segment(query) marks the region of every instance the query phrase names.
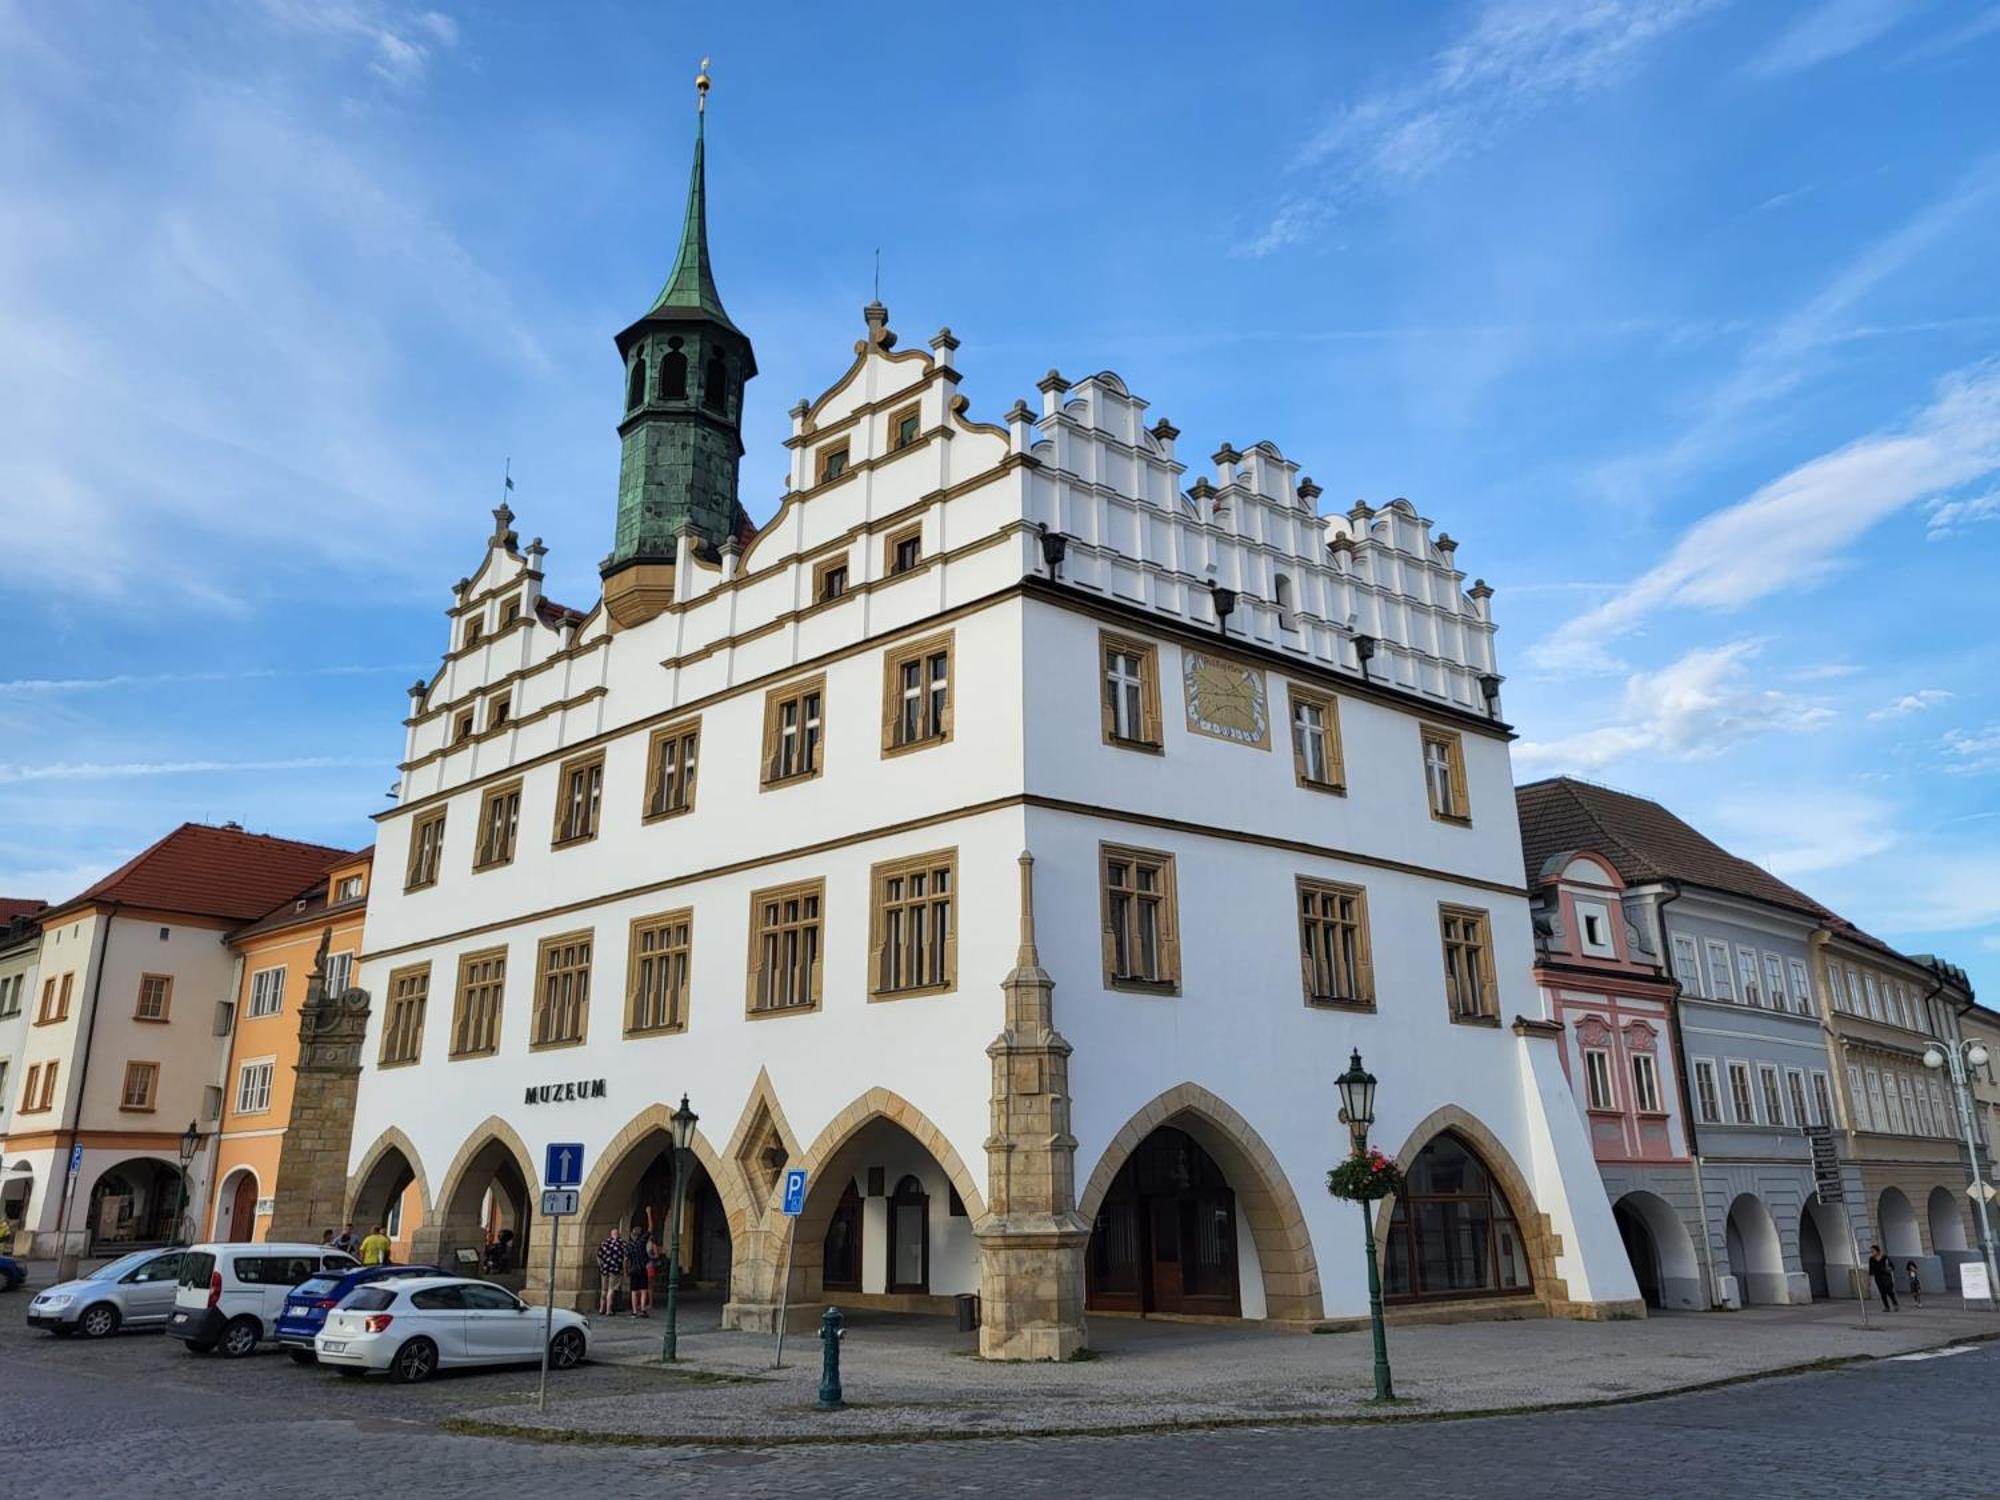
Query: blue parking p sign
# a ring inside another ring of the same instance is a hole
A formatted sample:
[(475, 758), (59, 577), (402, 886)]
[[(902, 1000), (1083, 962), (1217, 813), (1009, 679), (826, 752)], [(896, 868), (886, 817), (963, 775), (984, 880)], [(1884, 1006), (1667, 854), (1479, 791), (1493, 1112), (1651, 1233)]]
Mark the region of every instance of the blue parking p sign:
[(802, 1214), (806, 1193), (808, 1174), (804, 1168), (792, 1168), (785, 1171), (782, 1211), (786, 1216), (797, 1217)]
[(582, 1143), (551, 1143), (546, 1148), (545, 1167), (542, 1184), (544, 1188), (577, 1188), (583, 1183), (584, 1149)]

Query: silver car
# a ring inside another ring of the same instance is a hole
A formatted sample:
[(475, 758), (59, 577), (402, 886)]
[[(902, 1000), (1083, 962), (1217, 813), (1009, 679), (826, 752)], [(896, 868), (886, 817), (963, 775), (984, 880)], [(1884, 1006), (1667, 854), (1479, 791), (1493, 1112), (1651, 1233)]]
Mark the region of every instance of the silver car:
[(172, 1310), (185, 1248), (141, 1250), (115, 1260), (74, 1280), (54, 1285), (38, 1293), (28, 1305), (27, 1323), (62, 1338), (80, 1333), (87, 1338), (104, 1338), (122, 1327), (143, 1328), (163, 1326)]

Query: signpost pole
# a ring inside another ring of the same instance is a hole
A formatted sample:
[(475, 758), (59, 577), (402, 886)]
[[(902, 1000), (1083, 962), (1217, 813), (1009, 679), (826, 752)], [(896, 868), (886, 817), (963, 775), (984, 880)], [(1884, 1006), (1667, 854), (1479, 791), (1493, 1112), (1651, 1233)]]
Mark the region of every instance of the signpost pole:
[(807, 1184), (807, 1172), (801, 1168), (792, 1168), (785, 1173), (782, 1212), (789, 1221), (786, 1252), (780, 1288), (780, 1303), (778, 1315), (776, 1354), (773, 1369), (781, 1369), (787, 1317), (790, 1273), (796, 1240), (797, 1219), (802, 1214)]
[(577, 1189), (583, 1181), (584, 1149), (580, 1142), (549, 1143), (546, 1148), (541, 1202), (542, 1216), (548, 1226), (550, 1246), (548, 1291), (545, 1308), (537, 1408), (546, 1411), (547, 1381), (553, 1329), (553, 1316), (557, 1279), (558, 1246), (561, 1218), (577, 1213), (579, 1206)]
[(556, 1287), (557, 1265), (557, 1245), (561, 1219), (559, 1217), (548, 1217), (550, 1248), (548, 1293), (545, 1309), (545, 1325), (541, 1351), (538, 1409), (546, 1412), (547, 1381), (553, 1326), (553, 1306)]

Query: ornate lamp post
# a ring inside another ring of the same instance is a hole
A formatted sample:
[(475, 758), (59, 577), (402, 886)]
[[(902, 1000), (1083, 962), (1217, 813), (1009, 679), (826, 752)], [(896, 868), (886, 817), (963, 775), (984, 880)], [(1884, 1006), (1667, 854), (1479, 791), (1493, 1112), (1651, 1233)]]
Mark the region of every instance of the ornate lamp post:
[[(1374, 1197), (1362, 1197), (1357, 1200), (1364, 1218), (1364, 1239), (1374, 1357), (1375, 1401), (1388, 1402), (1395, 1400), (1386, 1345), (1380, 1276), (1372, 1222)], [(1369, 1128), (1374, 1121), (1374, 1099), (1378, 1080), (1364, 1068), (1357, 1048), (1353, 1050), (1349, 1069), (1335, 1080), (1342, 1096), (1341, 1120), (1348, 1125), (1353, 1143), (1353, 1160), (1359, 1163), (1366, 1155)]]
[(674, 1147), (674, 1189), (672, 1198), (665, 1328), (661, 1356), (664, 1363), (677, 1361), (677, 1320), (680, 1267), (680, 1237), (685, 1191), (686, 1173), (698, 1117), (690, 1108), (685, 1093), (679, 1107), (671, 1118)]
[(1989, 1282), (1989, 1297), (2000, 1297), (2000, 1266), (1996, 1266), (1996, 1253), (1985, 1187), (1981, 1180), (1975, 1118), (1968, 1083), (1968, 1069), (1982, 1067), (1988, 1063), (1990, 1054), (1984, 1044), (1976, 1040), (1963, 1039), (1929, 1044), (1923, 1055), (1924, 1066), (1933, 1070), (1949, 1067), (1958, 1117), (1968, 1155), (1968, 1165), (1974, 1198), (1980, 1219), (1982, 1250)]
[(201, 1138), (197, 1121), (191, 1120), (179, 1143), (179, 1155), (180, 1171), (177, 1208), (170, 1237), (173, 1242), (181, 1243), (183, 1225), (189, 1201), (188, 1176), (192, 1161), (200, 1148)]

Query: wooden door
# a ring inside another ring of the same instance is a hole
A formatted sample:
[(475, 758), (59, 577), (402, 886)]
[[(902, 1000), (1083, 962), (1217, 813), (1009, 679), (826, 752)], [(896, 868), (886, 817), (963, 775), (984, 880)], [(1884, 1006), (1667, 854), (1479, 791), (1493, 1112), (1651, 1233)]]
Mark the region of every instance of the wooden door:
[(1145, 1200), (1149, 1231), (1150, 1250), (1148, 1310), (1175, 1314), (1183, 1310), (1184, 1278), (1182, 1260), (1182, 1201), (1177, 1197), (1160, 1196)]
[(239, 1176), (234, 1191), (230, 1216), (230, 1242), (249, 1242), (253, 1237), (258, 1183), (250, 1173), (244, 1172)]

